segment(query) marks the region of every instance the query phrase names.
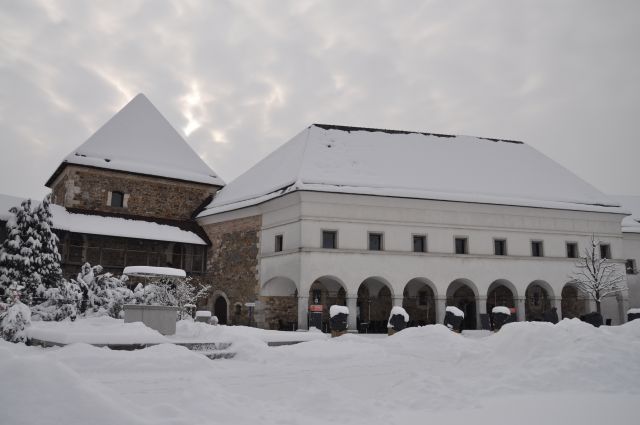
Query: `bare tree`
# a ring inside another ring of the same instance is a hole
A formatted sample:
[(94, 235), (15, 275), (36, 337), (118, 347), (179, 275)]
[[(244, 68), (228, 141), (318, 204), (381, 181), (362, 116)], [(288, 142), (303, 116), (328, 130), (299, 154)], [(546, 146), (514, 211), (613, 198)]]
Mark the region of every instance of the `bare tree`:
[(585, 248), (585, 256), (579, 258), (575, 263), (576, 271), (569, 276), (578, 289), (593, 299), (596, 303), (597, 312), (601, 314), (601, 303), (604, 298), (621, 292), (627, 290), (626, 279), (625, 275), (619, 271), (617, 265), (606, 258), (601, 258), (597, 248), (601, 243), (592, 235), (590, 247)]

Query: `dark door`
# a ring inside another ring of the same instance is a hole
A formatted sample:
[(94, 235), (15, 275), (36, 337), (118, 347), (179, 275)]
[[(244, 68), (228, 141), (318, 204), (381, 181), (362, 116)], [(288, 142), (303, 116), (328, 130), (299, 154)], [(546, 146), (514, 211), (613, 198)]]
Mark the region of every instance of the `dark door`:
[(227, 324), (227, 303), (223, 296), (219, 296), (216, 300), (214, 304), (214, 314), (218, 319), (218, 324)]

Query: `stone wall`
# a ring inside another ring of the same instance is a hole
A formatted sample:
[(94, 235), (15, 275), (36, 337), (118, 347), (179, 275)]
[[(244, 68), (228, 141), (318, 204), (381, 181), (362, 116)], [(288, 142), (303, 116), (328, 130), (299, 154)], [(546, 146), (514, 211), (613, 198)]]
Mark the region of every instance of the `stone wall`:
[(280, 330), (295, 330), (297, 327), (297, 319), (298, 301), (296, 296), (272, 296), (266, 297), (259, 297), (264, 307), (264, 319), (266, 328)]
[[(244, 303), (259, 301), (259, 289), (258, 260), (260, 231), (262, 222), (260, 216), (253, 216), (219, 223), (207, 224), (202, 227), (212, 244), (208, 251), (206, 280), (212, 287), (212, 291), (219, 291), (224, 293), (229, 301), (229, 324), (249, 324), (248, 309)], [(264, 320), (259, 320), (258, 325), (265, 326)], [(210, 299), (208, 304), (213, 305), (214, 300)], [(240, 313), (236, 314), (239, 306)]]
[[(194, 212), (208, 197), (216, 192), (217, 188), (206, 184), (188, 182), (157, 177), (140, 175), (117, 171), (107, 170), (71, 165), (67, 165), (52, 185), (53, 203), (61, 205), (67, 208), (74, 208), (98, 212), (128, 214), (141, 217), (151, 217), (155, 219), (185, 220), (190, 219)], [(127, 201), (126, 207), (112, 207), (108, 205), (109, 193), (115, 191), (125, 193)]]

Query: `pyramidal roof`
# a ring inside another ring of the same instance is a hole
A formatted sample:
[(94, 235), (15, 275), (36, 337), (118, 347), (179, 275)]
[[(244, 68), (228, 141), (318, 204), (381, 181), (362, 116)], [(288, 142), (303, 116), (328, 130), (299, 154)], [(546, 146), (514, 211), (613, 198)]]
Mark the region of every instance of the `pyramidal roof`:
[(224, 182), (197, 154), (146, 97), (142, 94), (139, 94), (100, 128), (85, 142), (68, 155), (48, 181), (46, 186), (50, 186), (66, 164), (75, 164), (101, 168), (163, 177), (207, 184), (223, 186)]
[(552, 160), (522, 142), (474, 137), (314, 124), (283, 145), (217, 193), (214, 199), (199, 216), (204, 216), (254, 205), (296, 190), (331, 192), (442, 200), (606, 212), (622, 212), (618, 203)]

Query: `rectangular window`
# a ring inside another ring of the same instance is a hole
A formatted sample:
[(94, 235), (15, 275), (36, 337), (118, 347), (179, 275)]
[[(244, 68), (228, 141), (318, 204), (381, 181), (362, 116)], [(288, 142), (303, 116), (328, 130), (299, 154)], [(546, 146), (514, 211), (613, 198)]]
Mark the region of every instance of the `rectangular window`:
[(495, 239), (494, 242), (494, 254), (497, 255), (503, 256), (507, 255), (507, 253), (506, 240), (502, 239)]
[(369, 250), (377, 251), (381, 251), (383, 248), (383, 235), (380, 233), (369, 233)]
[(413, 238), (413, 252), (426, 252), (426, 236), (422, 235), (414, 235)]
[(543, 247), (543, 242), (541, 241), (532, 241), (531, 244), (532, 256), (535, 257), (542, 257), (544, 256)]
[(467, 254), (468, 252), (468, 238), (464, 237), (456, 237), (455, 240), (455, 253), (458, 254)]
[(326, 249), (336, 249), (337, 247), (337, 232), (335, 231), (323, 231), (322, 234), (322, 247)]
[(275, 238), (275, 252), (281, 252), (283, 249), (283, 235), (276, 235)]
[(122, 192), (114, 191), (112, 192), (111, 193), (111, 201), (110, 206), (115, 207), (121, 208), (124, 207), (124, 193)]
[(600, 246), (600, 257), (603, 259), (611, 259), (611, 254), (610, 245), (601, 243)]
[(573, 242), (568, 242), (566, 243), (567, 257), (570, 258), (578, 258), (578, 244)]
[(625, 263), (626, 271), (627, 274), (637, 274), (636, 264), (634, 259), (627, 259)]

